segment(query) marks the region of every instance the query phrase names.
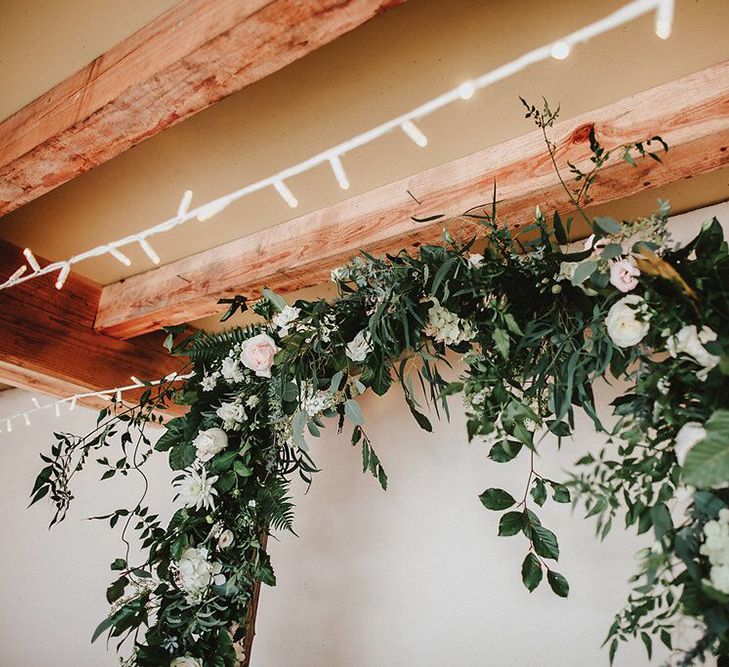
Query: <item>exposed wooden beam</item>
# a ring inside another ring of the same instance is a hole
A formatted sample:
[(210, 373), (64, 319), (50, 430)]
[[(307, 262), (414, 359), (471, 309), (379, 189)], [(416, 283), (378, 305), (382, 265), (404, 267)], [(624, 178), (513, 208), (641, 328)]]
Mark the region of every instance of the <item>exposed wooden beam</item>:
[[(62, 291), (56, 290), (51, 276), (45, 276), (0, 292), (0, 381), (19, 387), (39, 391), (59, 397), (129, 385), (131, 374), (143, 380), (157, 380), (180, 368), (183, 361), (166, 353), (162, 346), (162, 337), (155, 334), (132, 341), (122, 341), (94, 332), (93, 325), (102, 287), (71, 273)], [(0, 240), (0, 275), (7, 275), (24, 260), (20, 248)], [(97, 398), (81, 401), (94, 407), (109, 403)]]
[[(283, 293), (327, 281), (329, 271), (363, 249), (376, 253), (411, 248), (440, 239), (442, 223), (418, 224), (410, 216), (426, 217), (437, 212), (453, 215), (490, 200), (495, 181), (501, 219), (516, 227), (532, 219), (537, 203), (549, 210), (569, 211), (570, 203), (554, 172), (539, 130), (301, 217), (104, 288), (96, 321), (97, 330), (125, 339), (163, 326), (188, 321), (218, 312), (217, 299), (237, 293), (255, 299), (264, 285)], [(729, 164), (729, 61), (638, 94), (567, 121), (559, 122), (550, 133), (558, 147), (558, 163), (583, 163), (589, 156), (588, 132), (593, 125), (600, 141), (609, 148), (659, 134), (671, 145), (663, 163), (643, 158), (635, 168), (618, 158), (601, 172), (591, 190), (592, 204), (605, 203)]]
[(203, 0), (183, 1), (0, 124), (0, 216), (106, 161), (137, 144), (324, 45), (402, 0)]

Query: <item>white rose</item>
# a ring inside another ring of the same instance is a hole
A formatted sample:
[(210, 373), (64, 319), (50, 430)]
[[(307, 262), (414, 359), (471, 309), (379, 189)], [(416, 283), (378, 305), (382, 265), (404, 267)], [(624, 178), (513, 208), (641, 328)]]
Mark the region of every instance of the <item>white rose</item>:
[(170, 667), (202, 667), (202, 662), (197, 658), (187, 655), (189, 656), (184, 656), (175, 658), (170, 662)]
[(674, 358), (683, 353), (693, 358), (704, 369), (696, 375), (702, 380), (706, 379), (707, 373), (720, 363), (719, 357), (708, 352), (703, 344), (717, 340), (717, 334), (710, 328), (705, 326), (698, 332), (696, 325), (686, 325), (676, 334), (668, 339), (666, 345), (669, 354)]
[[(621, 299), (611, 307), (605, 320), (608, 332), (615, 345), (623, 348), (635, 345), (641, 341), (648, 332), (650, 315), (644, 311), (645, 301), (637, 295), (629, 295)], [(641, 321), (636, 317), (640, 310), (644, 310)]]
[(694, 422), (688, 422), (681, 427), (676, 436), (675, 441), (675, 454), (678, 461), (679, 465), (683, 466), (685, 462), (688, 452), (698, 443), (706, 437), (706, 430), (700, 423)]
[(211, 428), (206, 430), (201, 430), (193, 442), (196, 449), (197, 459), (203, 462), (209, 461), (218, 453), (224, 450), (228, 444), (228, 437), (224, 430), (217, 428)]
[(265, 333), (262, 333), (244, 341), (241, 345), (241, 349), (240, 360), (246, 367), (254, 371), (257, 376), (264, 377), (271, 377), (271, 368), (274, 362), (274, 357), (278, 349), (273, 339)]
[(234, 541), (234, 536), (231, 530), (227, 529), (219, 536), (218, 541), (218, 549), (225, 549), (232, 545)]
[(361, 330), (355, 337), (346, 347), (346, 354), (353, 362), (361, 362), (365, 360), (367, 356), (372, 350), (371, 342), (367, 330)]
[(232, 402), (227, 403), (222, 403), (220, 407), (216, 411), (216, 415), (225, 422), (241, 423), (246, 417), (244, 408), (240, 403)]
[(469, 256), (468, 260), (471, 265), (478, 268), (482, 265), (484, 258), (481, 254), (475, 253)]
[(617, 261), (610, 264), (610, 283), (619, 290), (625, 293), (631, 291), (637, 287), (638, 283), (637, 277), (640, 276), (640, 272), (632, 258), (628, 258)]

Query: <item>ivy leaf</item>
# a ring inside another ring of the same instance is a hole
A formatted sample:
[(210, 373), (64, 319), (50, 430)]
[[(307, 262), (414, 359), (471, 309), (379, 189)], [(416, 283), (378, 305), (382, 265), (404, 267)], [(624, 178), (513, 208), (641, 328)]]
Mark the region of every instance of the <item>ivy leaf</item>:
[(115, 571), (119, 571), (123, 570), (127, 567), (127, 563), (125, 559), (121, 558), (116, 558), (111, 564), (111, 570)]
[(553, 592), (557, 595), (564, 598), (568, 597), (569, 591), (569, 583), (561, 574), (555, 571), (549, 570), (547, 575), (548, 582)]
[(514, 459), (522, 449), (522, 444), (517, 441), (507, 440), (503, 440), (503, 441), (495, 443), (489, 452), (488, 457), (494, 461), (500, 463), (504, 463)]
[(687, 483), (700, 488), (710, 488), (715, 485), (726, 482), (729, 478), (729, 410), (716, 410), (706, 424), (707, 436), (694, 446), (688, 453), (683, 469), (684, 478)]
[(524, 560), (522, 566), (522, 580), (525, 586), (531, 594), (539, 585), (543, 576), (542, 567), (538, 559), (533, 553), (529, 553)]
[(553, 500), (558, 503), (569, 503), (571, 500), (570, 491), (565, 485), (552, 482), (551, 484), (553, 492)]
[(522, 530), (526, 524), (525, 515), (521, 512), (513, 512), (508, 512), (501, 517), (498, 532), (499, 536), (513, 536)]
[(537, 479), (531, 492), (531, 495), (537, 505), (543, 506), (547, 498), (546, 485), (541, 479)]
[(127, 577), (121, 577), (109, 586), (106, 592), (106, 597), (109, 604), (113, 603), (117, 600), (122, 597), (128, 581)]
[(479, 497), (482, 503), (487, 509), (497, 511), (506, 509), (513, 506), (516, 502), (514, 498), (507, 492), (498, 488), (490, 488), (483, 492)]
[(553, 532), (541, 525), (533, 525), (533, 541), (535, 550), (537, 554), (543, 557), (558, 560), (559, 554), (559, 549), (557, 539)]

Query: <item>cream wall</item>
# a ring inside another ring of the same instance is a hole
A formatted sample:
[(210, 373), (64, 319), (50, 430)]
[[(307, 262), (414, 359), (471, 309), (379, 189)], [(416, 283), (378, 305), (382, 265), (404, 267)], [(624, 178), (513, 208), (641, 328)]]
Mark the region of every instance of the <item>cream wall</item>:
[[(387, 398), (368, 397), (364, 402), (367, 430), (390, 477), (390, 489), (384, 494), (373, 479), (361, 475), (359, 454), (332, 428), (310, 448), (321, 469), (308, 493), (296, 485), (298, 537), (283, 534), (269, 544), (280, 585), (262, 590), (253, 667), (424, 667), (494, 665), (579, 667), (608, 662), (600, 645), (628, 590), (626, 582), (635, 567), (634, 552), (643, 542), (617, 528), (603, 544), (595, 541), (592, 524), (566, 506), (548, 506), (538, 513), (558, 535), (562, 554), (558, 569), (571, 581), (569, 600), (556, 599), (544, 586), (530, 595), (520, 583), (519, 568), (525, 551), (522, 539), (496, 537), (498, 515), (483, 510), (476, 496), (489, 486), (501, 486), (517, 495), (525, 482), (526, 460), (500, 466), (486, 459), (487, 449), (477, 442), (467, 445), (460, 403), (453, 400), (453, 422), (437, 424), (433, 435), (421, 432), (411, 419), (399, 394), (395, 390)], [(138, 480), (97, 484), (95, 471), (78, 478), (75, 504), (67, 521), (49, 532), (45, 529), (51, 513), (45, 503), (26, 511), (28, 493), (40, 465), (37, 453), (47, 449), (53, 429), (80, 433), (94, 424), (95, 414), (80, 408), (57, 421), (52, 411), (34, 416), (31, 428), (20, 425), (0, 436), (0, 563), (0, 664), (4, 667), (92, 667), (116, 664), (101, 644), (89, 646), (90, 634), (107, 609), (103, 594), (109, 578), (108, 564), (121, 552), (118, 540), (103, 524), (84, 522), (81, 518), (113, 509), (125, 498), (131, 503), (141, 488)], [(557, 452), (555, 443), (544, 440), (538, 470), (559, 479), (576, 458), (602, 444), (582, 418), (578, 437)], [(149, 462), (153, 505), (169, 508), (171, 494), (164, 456)], [(717, 214), (729, 222), (729, 204), (677, 218), (673, 229), (690, 236), (704, 218)], [(29, 393), (16, 390), (0, 393), (0, 418), (32, 406)], [(641, 644), (621, 650), (615, 664), (630, 667), (648, 664)], [(603, 409), (620, 388), (599, 387), (597, 393)], [(659, 650), (654, 665), (666, 657)]]

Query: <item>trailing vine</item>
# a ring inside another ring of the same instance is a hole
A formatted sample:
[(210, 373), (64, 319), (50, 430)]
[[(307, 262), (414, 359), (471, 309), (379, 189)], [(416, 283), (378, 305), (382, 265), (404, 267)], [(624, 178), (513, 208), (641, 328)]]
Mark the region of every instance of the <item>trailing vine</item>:
[[(548, 134), (559, 112), (526, 104), (526, 113), (544, 133), (549, 154), (577, 213), (590, 223), (594, 234), (576, 251), (571, 240), (572, 220), (536, 211), (534, 222), (515, 233), (498, 218), (495, 204), (471, 210), (463, 217), (482, 226), (487, 243), (481, 253), (474, 252), (475, 240), (444, 235), (442, 244), (379, 258), (363, 253), (331, 274), (340, 291), (337, 299), (288, 302), (268, 290), (253, 306), (262, 323), (217, 334), (169, 332), (170, 351), (187, 358), (195, 374), (179, 391), (171, 382), (147, 391), (136, 406), (103, 410), (97, 430), (85, 437), (58, 433), (33, 490), (33, 503), (48, 494), (56, 507), (54, 522), (62, 519), (72, 497), (70, 481), (95, 456), (106, 477), (136, 473), (153, 450), (169, 452), (179, 507), (166, 527), (143, 502), (103, 517), (113, 528), (122, 520), (125, 542), (134, 530), (146, 555), (141, 563), (129, 563), (129, 551), (111, 564), (116, 576), (106, 593), (112, 609), (93, 637), (106, 633), (129, 646), (128, 664), (185, 667), (244, 665), (250, 605), (258, 583), (275, 584), (264, 538), (272, 530), (294, 530), (289, 482), (295, 475), (310, 483), (317, 468), (307, 445), (329, 424), (351, 428), (351, 445), (360, 448), (363, 468), (386, 490), (388, 477), (366, 431), (358, 397), (369, 391), (383, 396), (396, 381), (401, 386), (408, 409), (423, 430), (432, 430), (426, 409), (448, 416), (448, 397), (463, 393), (469, 439), (482, 440), (492, 461), (505, 464), (521, 456), (532, 462), (519, 498), (500, 488), (488, 488), (479, 496), (483, 507), (500, 513), (498, 534), (523, 538), (522, 582), (531, 592), (545, 581), (558, 596), (567, 597), (570, 584), (558, 569), (559, 539), (538, 517), (544, 503), (581, 502), (604, 538), (619, 517), (641, 534), (653, 530), (656, 543), (644, 553), (627, 606), (616, 617), (606, 640), (611, 660), (622, 641), (639, 636), (651, 653), (655, 639), (671, 647), (671, 630), (682, 615), (701, 622), (704, 635), (682, 658), (685, 665), (709, 653), (729, 658), (729, 353), (729, 251), (715, 219), (685, 248), (672, 243), (666, 226), (668, 206), (638, 220), (591, 219), (582, 207), (601, 168), (611, 160), (657, 159), (667, 148), (659, 136), (607, 150), (591, 130), (589, 167), (569, 164), (570, 177), (559, 174), (555, 146)], [(534, 467), (537, 456), (547, 456), (542, 435), (571, 436), (577, 408), (584, 410), (609, 442), (598, 454), (583, 454), (568, 480), (547, 479)], [(625, 378), (632, 388), (613, 403), (616, 425), (607, 429), (597, 413), (592, 386), (601, 377)], [(154, 446), (145, 431), (171, 399), (190, 407), (186, 415), (169, 420)], [(444, 377), (448, 353), (459, 355), (465, 367), (461, 377)], [(679, 496), (687, 501), (683, 514), (670, 509)], [(230, 300), (232, 312), (246, 307), (239, 298)]]

